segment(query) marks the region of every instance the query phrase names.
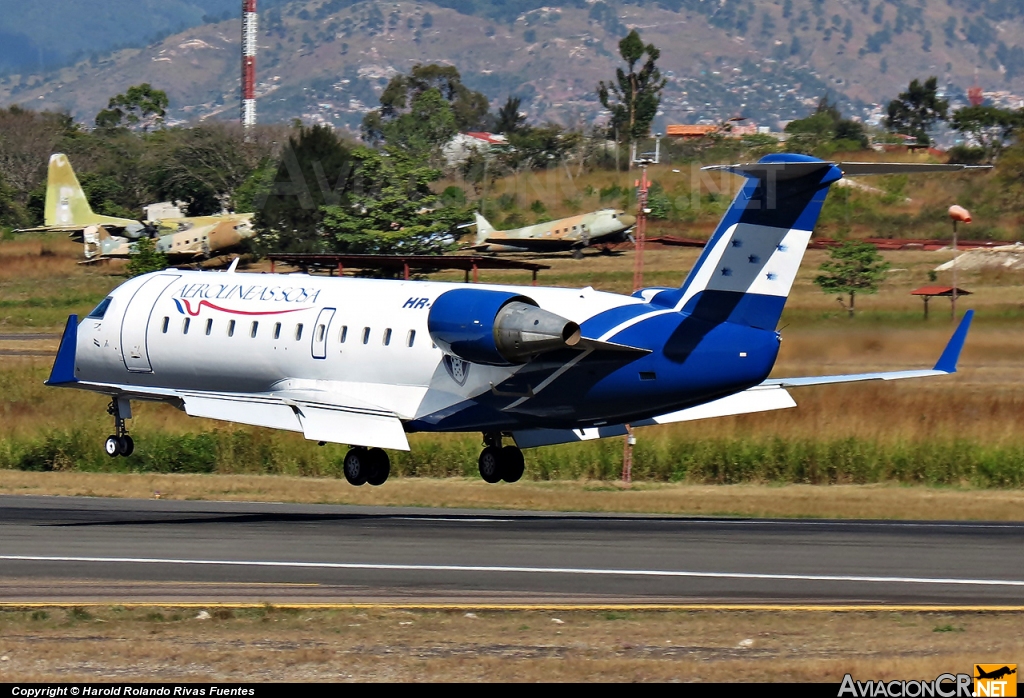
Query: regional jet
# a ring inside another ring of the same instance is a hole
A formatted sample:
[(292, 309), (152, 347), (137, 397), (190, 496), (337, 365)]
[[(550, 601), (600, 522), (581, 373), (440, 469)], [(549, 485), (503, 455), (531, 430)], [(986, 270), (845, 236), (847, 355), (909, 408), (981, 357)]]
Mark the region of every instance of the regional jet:
[(66, 155), (58, 153), (51, 156), (48, 167), (48, 178), (44, 212), (44, 226), (15, 232), (66, 232), (81, 236), (84, 247), (84, 261), (91, 262), (111, 258), (128, 258), (133, 254), (135, 241), (141, 237), (153, 237), (156, 251), (166, 254), (174, 262), (188, 262), (205, 259), (227, 252), (255, 233), (251, 225), (252, 213), (191, 217), (176, 215), (143, 221), (94, 214)]
[(636, 218), (620, 210), (604, 209), (598, 211), (505, 231), (497, 231), (489, 221), (479, 213), (475, 213), (475, 225), (477, 232), (474, 245), (470, 249), (489, 252), (526, 251), (544, 252), (571, 251), (576, 258), (582, 258), (582, 250), (590, 246), (622, 242), (627, 239), (629, 230), (635, 225)]
[(353, 485), (384, 483), (391, 469), (386, 449), (409, 450), (407, 434), (419, 432), (480, 432), (485, 445), (478, 460), (480, 475), (488, 482), (519, 480), (525, 468), (521, 449), (623, 435), (627, 428), (795, 407), (789, 388), (811, 385), (938, 376), (953, 373), (973, 314), (969, 310), (932, 369), (770, 379), (781, 341), (777, 325), (830, 186), (845, 176), (967, 169), (962, 166), (827, 162), (803, 155), (766, 155), (760, 162), (719, 167), (746, 180), (691, 272), (679, 288), (646, 288), (628, 296), (581, 288), (557, 288), (239, 273), (233, 267), (226, 271), (159, 271), (125, 281), (81, 321), (69, 317), (47, 384), (108, 394), (115, 429), (104, 445), (109, 456), (129, 456), (135, 446), (125, 427), (135, 401), (166, 402), (190, 415), (297, 432), (311, 440), (349, 445), (343, 473)]

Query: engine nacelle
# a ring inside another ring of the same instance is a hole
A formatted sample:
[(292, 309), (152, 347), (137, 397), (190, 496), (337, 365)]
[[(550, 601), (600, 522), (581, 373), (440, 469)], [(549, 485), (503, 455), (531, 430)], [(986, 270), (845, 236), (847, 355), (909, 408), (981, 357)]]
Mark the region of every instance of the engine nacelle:
[(578, 324), (537, 307), (536, 302), (525, 296), (509, 292), (463, 288), (445, 292), (433, 302), (428, 317), (428, 330), (433, 342), (446, 352), (472, 363), (504, 366), (524, 363), (537, 354), (573, 347), (580, 341), (580, 329)]

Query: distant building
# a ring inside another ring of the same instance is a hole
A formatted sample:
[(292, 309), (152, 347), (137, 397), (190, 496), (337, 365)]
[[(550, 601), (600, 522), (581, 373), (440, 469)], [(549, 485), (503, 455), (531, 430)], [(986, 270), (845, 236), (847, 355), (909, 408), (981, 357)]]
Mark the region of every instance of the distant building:
[(441, 150), (449, 167), (462, 164), (474, 153), (486, 153), (494, 147), (507, 145), (507, 140), (504, 135), (485, 132), (467, 132), (456, 134)]
[(686, 140), (703, 138), (718, 130), (718, 125), (683, 125), (671, 124), (666, 127), (666, 137), (678, 138)]

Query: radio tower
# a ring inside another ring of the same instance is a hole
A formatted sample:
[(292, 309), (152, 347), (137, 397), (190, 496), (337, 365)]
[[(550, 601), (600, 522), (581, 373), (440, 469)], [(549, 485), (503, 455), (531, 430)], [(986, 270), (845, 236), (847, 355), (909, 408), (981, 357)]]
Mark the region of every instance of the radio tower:
[(255, 80), (255, 61), (257, 48), (258, 22), (258, 16), (256, 10), (256, 0), (243, 0), (242, 9), (242, 67), (241, 86), (242, 90), (241, 113), (241, 121), (247, 132), (256, 123)]

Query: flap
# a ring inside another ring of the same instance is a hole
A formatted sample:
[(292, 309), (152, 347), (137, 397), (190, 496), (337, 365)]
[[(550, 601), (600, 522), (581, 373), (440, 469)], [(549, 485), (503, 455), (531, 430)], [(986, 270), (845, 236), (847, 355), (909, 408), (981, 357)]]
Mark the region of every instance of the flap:
[(342, 407), (325, 405), (313, 405), (309, 403), (296, 403), (295, 408), (306, 439), (359, 446), (376, 447), (406, 451), (410, 450), (402, 423), (396, 416), (379, 413), (368, 413)]

